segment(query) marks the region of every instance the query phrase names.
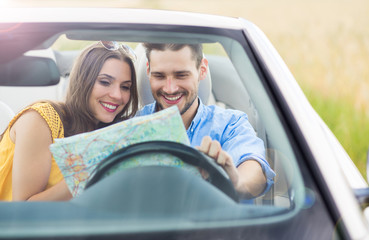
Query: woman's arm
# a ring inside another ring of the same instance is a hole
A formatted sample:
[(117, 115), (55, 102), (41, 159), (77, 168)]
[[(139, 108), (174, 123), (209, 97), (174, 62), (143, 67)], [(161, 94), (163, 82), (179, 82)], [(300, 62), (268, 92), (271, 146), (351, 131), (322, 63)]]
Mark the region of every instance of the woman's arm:
[(26, 112), (16, 121), (11, 130), (11, 137), (15, 145), (15, 149), (13, 162), (12, 179), (12, 183), (13, 201), (32, 200), (64, 200), (71, 197), (66, 185), (64, 181), (45, 191), (51, 171), (52, 156), (49, 147), (52, 142), (51, 132), (46, 122), (39, 113), (33, 110), (30, 110)]
[(73, 197), (72, 196), (64, 179), (54, 186), (44, 191), (34, 195), (29, 198), (28, 197), (28, 201), (65, 201), (69, 200)]

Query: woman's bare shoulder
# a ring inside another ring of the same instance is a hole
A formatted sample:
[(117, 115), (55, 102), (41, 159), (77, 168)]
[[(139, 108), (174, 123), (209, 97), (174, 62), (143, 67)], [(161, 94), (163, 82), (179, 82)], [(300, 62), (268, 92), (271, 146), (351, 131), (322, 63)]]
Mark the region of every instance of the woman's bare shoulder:
[(50, 129), (47, 123), (44, 118), (40, 115), (40, 113), (33, 109), (29, 109), (23, 113), (22, 114), (16, 121), (13, 125), (10, 132), (10, 135), (14, 143), (16, 140), (16, 136), (35, 136), (33, 137), (49, 136), (52, 141)]

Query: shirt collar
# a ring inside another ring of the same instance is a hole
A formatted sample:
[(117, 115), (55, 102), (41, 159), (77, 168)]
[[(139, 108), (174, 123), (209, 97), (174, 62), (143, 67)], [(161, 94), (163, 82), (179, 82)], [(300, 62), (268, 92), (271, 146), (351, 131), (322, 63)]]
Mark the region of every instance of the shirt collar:
[(199, 97), (198, 96), (198, 101), (199, 105), (197, 111), (197, 112), (190, 125), (189, 128), (190, 129), (198, 124), (203, 116), (204, 116), (204, 105)]

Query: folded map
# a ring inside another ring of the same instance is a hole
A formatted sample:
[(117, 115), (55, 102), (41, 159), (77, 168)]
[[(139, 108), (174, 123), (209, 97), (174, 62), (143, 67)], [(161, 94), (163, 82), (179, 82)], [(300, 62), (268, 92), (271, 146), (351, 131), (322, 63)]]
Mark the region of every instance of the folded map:
[[(93, 173), (93, 171), (100, 162), (107, 157), (118, 150), (132, 144), (148, 141), (159, 140), (173, 141), (189, 145), (189, 140), (177, 107), (175, 106), (150, 115), (137, 117), (91, 132), (84, 133), (61, 139), (56, 139), (54, 144), (49, 147), (55, 160), (58, 165), (73, 196), (77, 196), (82, 193), (86, 183)], [(122, 162), (117, 171), (126, 168), (151, 165), (165, 165), (183, 168), (199, 176), (197, 168), (183, 162), (177, 158), (168, 154), (155, 153), (138, 156)]]

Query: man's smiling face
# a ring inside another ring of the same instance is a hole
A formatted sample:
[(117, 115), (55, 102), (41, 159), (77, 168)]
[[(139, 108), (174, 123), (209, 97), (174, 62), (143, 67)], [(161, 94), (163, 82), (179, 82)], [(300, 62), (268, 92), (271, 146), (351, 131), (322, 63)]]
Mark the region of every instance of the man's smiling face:
[(201, 78), (200, 70), (196, 66), (196, 60), (194, 59), (190, 48), (187, 46), (177, 51), (167, 50), (163, 51), (153, 50), (150, 55), (150, 65), (148, 68), (148, 73), (149, 75), (151, 88), (153, 96), (157, 103), (158, 110), (160, 110), (176, 105), (183, 116), (185, 114), (192, 115), (196, 110), (198, 105), (196, 100), (197, 98), (199, 82)]

